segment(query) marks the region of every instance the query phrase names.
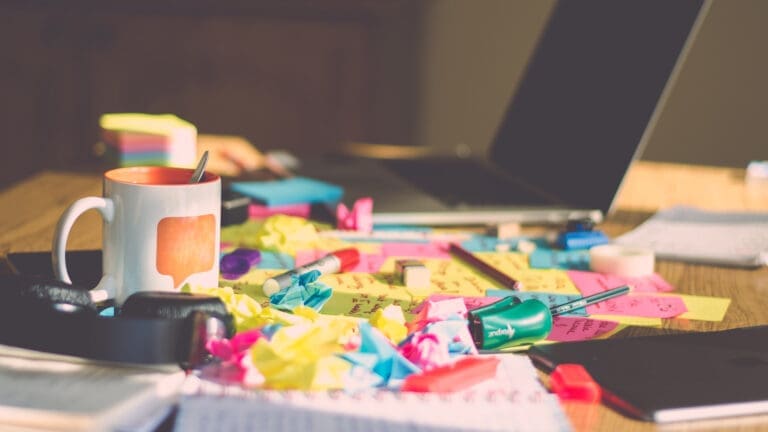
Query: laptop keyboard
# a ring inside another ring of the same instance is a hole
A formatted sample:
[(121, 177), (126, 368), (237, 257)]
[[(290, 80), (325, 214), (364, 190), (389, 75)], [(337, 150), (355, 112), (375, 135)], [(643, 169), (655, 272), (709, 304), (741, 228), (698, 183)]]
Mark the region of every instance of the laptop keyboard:
[(452, 158), (428, 158), (430, 159), (390, 160), (383, 161), (385, 166), (416, 187), (429, 194), (434, 196), (447, 205), (453, 207), (465, 205), (470, 206), (497, 206), (545, 204), (547, 201), (520, 186), (509, 179), (497, 174), (477, 160)]

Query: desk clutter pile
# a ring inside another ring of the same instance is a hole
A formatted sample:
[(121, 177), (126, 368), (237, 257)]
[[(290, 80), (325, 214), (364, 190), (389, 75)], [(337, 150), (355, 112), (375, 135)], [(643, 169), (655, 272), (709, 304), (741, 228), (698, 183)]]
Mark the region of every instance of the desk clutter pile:
[[(524, 355), (508, 353), (523, 349), (530, 343), (551, 343), (607, 338), (629, 325), (660, 327), (663, 319), (721, 321), (731, 299), (680, 294), (657, 273), (633, 276), (591, 271), (588, 237), (599, 238), (599, 231), (568, 244), (548, 238), (462, 230), (396, 226), (372, 227), (365, 215), (373, 203), (360, 202), (351, 210), (339, 206), (336, 226), (311, 221), (308, 203), (281, 202), (274, 206), (250, 203), (247, 221), (221, 228), (221, 278), (219, 288), (188, 288), (184, 290), (220, 296), (234, 315), (237, 333), (232, 339), (209, 342), (208, 349), (216, 360), (201, 370), (202, 384), (182, 401), (180, 418), (185, 426), (204, 424), (223, 413), (255, 416), (256, 404), (244, 410), (217, 396), (239, 394), (235, 389), (257, 389), (251, 396), (281, 412), (306, 402), (306, 391), (320, 391), (322, 400), (355, 396), (362, 414), (376, 418), (380, 412), (360, 400), (384, 392), (395, 394), (499, 394), (506, 403), (494, 409), (507, 410), (521, 406), (520, 394), (530, 407), (546, 411), (549, 430), (570, 429), (555, 396), (548, 394), (537, 380), (535, 370)], [(557, 316), (525, 335), (510, 326), (495, 330), (506, 342), (485, 351), (467, 321), (484, 310), (505, 303), (514, 307), (533, 301), (550, 308), (628, 284), (632, 292)], [(336, 273), (312, 271), (295, 274), (278, 289), (264, 289), (265, 283), (289, 270), (351, 250), (356, 251), (355, 260)], [(471, 263), (458, 259), (449, 251), (453, 243), (520, 285), (520, 290), (509, 289)], [(484, 430), (503, 430), (513, 425), (521, 430), (539, 430), (543, 422), (503, 416), (506, 422), (474, 425)], [(446, 405), (441, 412), (457, 425), (466, 417), (477, 419), (471, 412)], [(349, 420), (339, 412), (318, 408), (338, 426)], [(434, 425), (438, 419), (422, 413), (424, 423)], [(417, 425), (420, 417), (410, 410), (415, 417), (402, 420)], [(516, 368), (500, 359), (518, 359)], [(315, 400), (316, 407), (333, 405)], [(217, 411), (213, 402), (226, 405)], [(202, 403), (209, 409), (194, 409)], [(402, 396), (395, 399), (407, 406)]]

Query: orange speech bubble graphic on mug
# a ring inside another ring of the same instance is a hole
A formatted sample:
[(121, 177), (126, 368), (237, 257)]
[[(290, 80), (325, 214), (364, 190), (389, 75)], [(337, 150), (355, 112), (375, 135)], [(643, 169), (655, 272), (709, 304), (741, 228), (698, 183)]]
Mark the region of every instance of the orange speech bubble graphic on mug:
[(167, 217), (160, 220), (157, 227), (157, 270), (160, 274), (171, 276), (174, 284), (174, 288), (178, 289), (183, 281), (193, 274), (210, 270), (215, 264), (216, 220), (213, 214), (199, 216), (183, 217)]

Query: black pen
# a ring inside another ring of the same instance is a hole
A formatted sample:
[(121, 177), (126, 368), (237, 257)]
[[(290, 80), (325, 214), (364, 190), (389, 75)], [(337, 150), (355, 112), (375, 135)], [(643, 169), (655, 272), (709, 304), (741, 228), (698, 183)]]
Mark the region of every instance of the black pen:
[(504, 287), (512, 290), (519, 291), (523, 285), (520, 282), (490, 265), (456, 243), (449, 243), (449, 252), (473, 267), (478, 271), (500, 283)]

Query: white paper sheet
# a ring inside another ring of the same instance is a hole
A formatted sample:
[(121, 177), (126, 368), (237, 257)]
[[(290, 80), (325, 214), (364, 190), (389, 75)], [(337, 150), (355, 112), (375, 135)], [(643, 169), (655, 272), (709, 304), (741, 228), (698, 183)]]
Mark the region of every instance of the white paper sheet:
[(616, 238), (614, 242), (624, 245), (652, 249), (658, 258), (708, 264), (754, 267), (768, 264), (768, 213), (732, 212), (715, 212), (680, 206), (662, 210), (632, 231)]

